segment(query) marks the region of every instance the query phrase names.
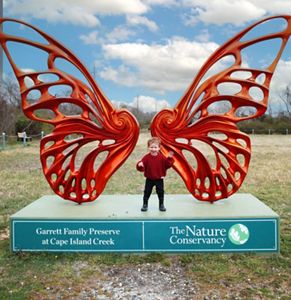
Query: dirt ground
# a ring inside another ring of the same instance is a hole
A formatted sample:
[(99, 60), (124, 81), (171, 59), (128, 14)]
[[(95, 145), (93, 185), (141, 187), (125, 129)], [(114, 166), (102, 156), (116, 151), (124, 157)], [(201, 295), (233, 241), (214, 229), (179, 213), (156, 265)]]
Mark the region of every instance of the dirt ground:
[[(277, 299), (287, 300), (291, 291), (289, 286), (282, 285), (272, 289), (272, 295), (268, 295), (263, 292), (269, 288), (267, 281), (255, 282), (250, 278), (243, 278), (240, 282), (234, 283), (224, 279), (220, 279), (216, 282), (210, 280), (206, 282), (190, 275), (188, 266), (180, 264), (178, 256), (171, 256), (169, 259), (170, 265), (166, 265), (162, 263), (149, 263), (134, 265), (124, 265), (108, 266), (99, 268), (93, 276), (82, 285), (65, 287), (64, 283), (60, 283), (60, 286), (48, 287), (43, 293), (34, 295), (31, 299), (52, 299), (89, 300), (93, 299), (104, 300), (222, 300), (226, 299), (239, 300), (251, 299), (254, 300)], [(80, 272), (89, 267), (85, 262), (75, 263), (74, 267), (76, 272)]]

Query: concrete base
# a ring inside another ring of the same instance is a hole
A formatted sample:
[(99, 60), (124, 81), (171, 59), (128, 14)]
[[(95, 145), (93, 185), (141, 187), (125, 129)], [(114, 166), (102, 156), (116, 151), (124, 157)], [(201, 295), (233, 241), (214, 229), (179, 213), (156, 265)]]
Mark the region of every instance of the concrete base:
[(156, 195), (152, 195), (149, 202), (149, 209), (146, 213), (140, 211), (142, 204), (142, 195), (101, 195), (95, 202), (79, 205), (73, 202), (64, 200), (57, 196), (44, 196), (11, 216), (11, 245), (12, 251), (44, 251), (119, 252), (152, 252), (156, 251), (169, 252), (233, 252), (238, 251), (279, 252), (279, 216), (267, 206), (255, 197), (249, 194), (235, 194), (228, 198), (214, 203), (206, 203), (196, 200), (190, 195), (165, 195), (166, 212), (160, 212), (158, 208), (158, 200)]

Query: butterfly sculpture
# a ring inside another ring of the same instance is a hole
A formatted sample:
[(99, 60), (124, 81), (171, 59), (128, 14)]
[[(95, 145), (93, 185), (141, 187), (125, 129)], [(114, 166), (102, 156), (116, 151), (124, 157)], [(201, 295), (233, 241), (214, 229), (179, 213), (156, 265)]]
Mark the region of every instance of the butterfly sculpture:
[[(239, 33), (215, 51), (201, 68), (191, 85), (173, 109), (164, 109), (155, 116), (151, 124), (151, 134), (158, 137), (163, 141), (161, 150), (165, 156), (170, 151), (174, 152), (174, 168), (183, 179), (188, 190), (197, 200), (213, 202), (228, 197), (237, 191), (243, 182), (248, 170), (251, 154), (251, 144), (248, 135), (240, 131), (237, 125), (239, 121), (255, 118), (264, 114), (267, 108), (270, 83), (275, 69), (291, 34), (291, 16), (274, 16), (257, 22)], [(54, 192), (65, 199), (81, 203), (95, 200), (103, 191), (109, 178), (123, 164), (135, 147), (139, 133), (139, 127), (135, 118), (127, 110), (116, 110), (101, 91), (88, 71), (75, 55), (48, 35), (33, 26), (21, 21), (12, 19), (0, 19), (1, 26), (6, 22), (17, 23), (30, 28), (44, 39), (45, 43), (38, 42), (0, 32), (0, 42), (14, 71), (20, 86), (23, 110), (28, 118), (53, 125), (52, 133), (41, 139), (40, 154), (44, 174)], [(7, 46), (9, 42), (26, 44), (47, 53), (47, 65), (44, 71), (26, 71), (19, 68), (14, 61)], [(243, 64), (242, 50), (266, 40), (279, 40), (281, 44), (274, 58), (266, 68), (255, 69)], [(286, 24), (280, 31), (248, 39), (248, 33), (265, 22), (271, 22), (280, 19)], [(55, 62), (59, 57), (76, 67), (87, 80), (87, 84), (57, 67)], [(66, 84), (72, 88), (70, 95), (65, 97), (57, 97), (50, 92), (50, 87)], [(78, 166), (76, 160), (77, 155), (81, 148), (94, 141), (98, 142)], [(60, 109), (62, 104), (71, 103), (80, 109), (80, 115), (67, 115)], [(211, 162), (197, 145), (197, 143), (205, 145), (212, 150), (215, 160)], [(215, 64), (233, 59), (228, 66), (213, 74), (212, 69)], [(221, 91), (220, 87), (226, 84), (234, 84), (237, 89), (235, 93), (228, 93)], [(221, 114), (211, 110), (216, 105), (228, 103), (228, 107)], [(39, 91), (39, 98), (33, 103), (28, 96), (33, 91)], [(252, 109), (249, 115), (241, 115), (239, 110), (246, 107)], [(50, 111), (46, 118), (37, 114), (38, 110)], [(105, 152), (105, 160), (96, 167), (96, 161)], [(262, 95), (259, 99), (252, 94), (254, 88)], [(54, 80), (45, 80), (45, 75), (54, 75)], [(72, 140), (67, 138), (75, 134), (78, 138)]]
[[(54, 192), (65, 199), (81, 203), (95, 200), (103, 191), (107, 182), (112, 175), (124, 162), (133, 150), (137, 141), (139, 133), (139, 127), (135, 117), (125, 110), (116, 110), (97, 85), (88, 71), (75, 55), (47, 34), (32, 26), (19, 20), (7, 19), (2, 19), (0, 23), (11, 22), (28, 27), (44, 39), (44, 43), (37, 42), (20, 37), (0, 33), (1, 44), (12, 67), (19, 83), (22, 101), (22, 107), (25, 114), (30, 119), (48, 123), (54, 126), (52, 133), (47, 135), (41, 140), (40, 149), (40, 154), (43, 171), (46, 178)], [(25, 44), (41, 50), (47, 55), (45, 69), (41, 71), (26, 71), (19, 68), (11, 57), (8, 44), (12, 42)], [(64, 60), (77, 68), (87, 80), (88, 84), (60, 69), (55, 65), (58, 59)], [(66, 86), (72, 88), (69, 96), (59, 97), (51, 93), (51, 88), (57, 86)], [(67, 115), (62, 112), (63, 104), (70, 104), (79, 107), (80, 115)], [(77, 164), (78, 152), (95, 142), (94, 147), (82, 162)], [(29, 96), (33, 92), (38, 93), (40, 97), (32, 102)], [(39, 114), (39, 110), (46, 110), (49, 114)], [(71, 139), (72, 135), (78, 138)], [(97, 160), (102, 156), (101, 162)]]

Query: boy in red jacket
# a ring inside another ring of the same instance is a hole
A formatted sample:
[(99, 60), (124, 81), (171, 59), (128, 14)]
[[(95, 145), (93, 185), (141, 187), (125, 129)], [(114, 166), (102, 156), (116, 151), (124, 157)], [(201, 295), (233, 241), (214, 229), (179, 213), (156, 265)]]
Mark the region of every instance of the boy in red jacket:
[(166, 170), (172, 167), (174, 161), (173, 158), (173, 153), (174, 152), (170, 151), (168, 157), (164, 157), (160, 150), (161, 141), (158, 137), (154, 137), (148, 140), (148, 145), (149, 153), (144, 156), (141, 161), (138, 162), (136, 167), (138, 171), (144, 172), (144, 176), (146, 177), (145, 187), (143, 199), (143, 205), (140, 211), (147, 211), (148, 207), (148, 200), (152, 192), (153, 187), (156, 186), (156, 190), (159, 200), (159, 211), (166, 211), (164, 204), (164, 183), (163, 179), (166, 175)]

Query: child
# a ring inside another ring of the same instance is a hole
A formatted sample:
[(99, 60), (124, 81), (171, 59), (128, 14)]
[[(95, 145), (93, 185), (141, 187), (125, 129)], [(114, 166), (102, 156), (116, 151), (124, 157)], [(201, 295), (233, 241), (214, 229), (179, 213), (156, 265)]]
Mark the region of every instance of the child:
[(166, 175), (166, 170), (172, 167), (174, 161), (173, 156), (174, 152), (170, 151), (168, 157), (164, 157), (160, 150), (161, 141), (158, 137), (154, 137), (149, 139), (147, 144), (148, 144), (149, 153), (144, 156), (141, 161), (138, 162), (136, 167), (138, 171), (144, 172), (144, 176), (146, 177), (145, 187), (143, 199), (143, 205), (140, 211), (147, 211), (148, 207), (148, 200), (152, 192), (153, 187), (156, 186), (156, 190), (159, 200), (159, 210), (164, 212), (166, 209), (164, 205), (164, 183), (163, 179)]

